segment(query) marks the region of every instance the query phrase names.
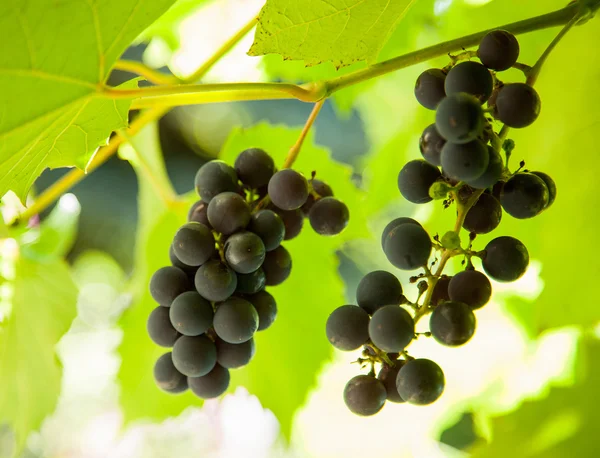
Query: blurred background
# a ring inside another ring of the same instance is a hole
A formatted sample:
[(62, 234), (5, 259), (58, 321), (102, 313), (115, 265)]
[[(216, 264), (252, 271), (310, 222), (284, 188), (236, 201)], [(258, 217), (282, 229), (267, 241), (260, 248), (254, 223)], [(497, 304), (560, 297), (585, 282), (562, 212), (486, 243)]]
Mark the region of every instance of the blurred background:
[[(436, 360), (446, 373), (446, 393), (428, 408), (389, 404), (373, 418), (354, 417), (343, 404), (342, 391), (346, 381), (359, 372), (355, 353), (331, 352), (323, 335), (326, 316), (343, 302), (355, 303), (354, 293), (361, 276), (374, 269), (392, 270), (409, 290), (407, 273), (393, 270), (378, 247), (382, 227), (395, 216), (414, 216), (433, 234), (451, 227), (452, 214), (432, 203), (421, 208), (402, 200), (396, 186), (396, 175), (405, 161), (419, 157), (418, 138), (433, 114), (419, 107), (412, 94), (416, 76), (428, 66), (445, 66), (447, 58), (414, 67), (344, 90), (327, 102), (314, 127), (315, 152), (306, 155), (331, 162), (348, 177), (338, 196), (348, 202), (361, 202), (357, 208), (349, 204), (354, 227), (365, 225), (336, 241), (319, 242), (307, 233), (289, 243), (295, 262), (295, 280), (277, 289), (281, 314), (271, 336), (257, 342), (256, 374), (239, 376), (239, 386), (219, 400), (193, 405), (189, 400), (175, 401), (153, 389), (144, 318), (153, 307), (128, 286), (147, 284), (148, 273), (166, 262), (166, 251), (175, 226), (144, 216), (137, 208), (143, 189), (131, 164), (116, 155), (60, 200), (54, 211), (77, 216), (79, 228), (68, 256), (80, 291), (77, 303), (78, 316), (57, 349), (65, 371), (57, 409), (27, 441), (26, 457), (86, 458), (99, 457), (364, 457), (440, 457), (487, 456), (595, 457), (600, 445), (593, 435), (600, 423), (595, 393), (600, 377), (596, 361), (600, 329), (590, 281), (600, 269), (592, 248), (595, 232), (589, 201), (597, 202), (594, 148), (600, 116), (595, 100), (599, 100), (600, 55), (589, 43), (600, 42), (598, 19), (572, 31), (552, 55), (538, 83), (543, 113), (532, 127), (510, 133), (517, 145), (513, 158), (552, 175), (558, 186), (558, 199), (551, 211), (532, 220), (516, 221), (505, 215), (501, 227), (490, 236), (512, 235), (524, 241), (533, 260), (525, 277), (510, 285), (494, 283), (493, 301), (477, 313), (478, 329), (472, 341), (457, 349), (444, 348), (429, 339), (417, 340), (411, 353)], [(228, 139), (267, 123), (297, 128), (303, 125), (312, 107), (296, 100), (198, 105), (174, 109), (160, 120), (151, 137), (163, 154), (168, 175), (178, 194), (191, 193), (195, 172), (204, 162), (219, 156), (231, 160), (237, 152), (227, 150)], [(260, 10), (265, 0), (219, 0), (194, 2), (179, 0), (177, 19), (151, 27), (123, 56), (181, 76), (188, 75)], [(518, 0), (420, 0), (413, 5), (380, 55), (380, 61), (425, 46), (558, 9), (565, 1), (525, 2)], [(254, 37), (252, 32), (211, 70), (204, 81), (310, 81), (330, 77), (337, 72), (326, 63), (309, 69), (275, 56), (256, 58), (245, 55)], [(520, 36), (522, 62), (533, 64), (558, 30), (553, 29)], [(39, 193), (66, 172), (46, 171), (35, 185)], [(11, 449), (11, 430), (0, 428), (0, 457)], [(117, 85), (133, 75), (114, 71), (110, 83)], [(270, 153), (281, 158), (291, 145), (283, 143)], [(521, 81), (519, 72), (507, 72), (505, 80)], [(317, 268), (333, 270), (322, 278)], [(324, 267), (318, 251), (327, 251)], [(488, 236), (476, 242), (483, 247)]]

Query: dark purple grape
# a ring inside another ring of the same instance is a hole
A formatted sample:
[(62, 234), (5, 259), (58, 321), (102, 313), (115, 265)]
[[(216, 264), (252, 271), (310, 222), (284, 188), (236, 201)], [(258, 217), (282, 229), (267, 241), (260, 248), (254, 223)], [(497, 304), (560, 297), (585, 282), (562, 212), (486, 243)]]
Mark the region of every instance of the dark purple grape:
[(288, 278), (291, 272), (292, 266), (292, 260), (290, 254), (283, 246), (280, 246), (272, 251), (266, 253), (265, 259), (262, 267), (266, 277), (266, 286), (275, 286), (280, 284)]
[(278, 208), (285, 210), (294, 210), (299, 208), (306, 202), (308, 195), (308, 184), (306, 179), (303, 175), (292, 169), (283, 169), (274, 174), (268, 184), (268, 193), (271, 200)]
[(255, 271), (248, 274), (237, 274), (237, 286), (235, 292), (239, 294), (254, 294), (259, 292), (263, 290), (266, 285), (266, 277), (261, 267)]
[(334, 310), (329, 316), (326, 323), (326, 334), (329, 341), (335, 348), (344, 351), (351, 351), (357, 349), (367, 342), (369, 335), (368, 331), (369, 321), (369, 315), (362, 308), (352, 305), (344, 305)]
[(263, 242), (266, 251), (271, 251), (277, 248), (284, 239), (286, 230), (285, 224), (280, 215), (271, 210), (260, 210), (252, 215), (247, 229), (260, 237)]
[(433, 68), (425, 71), (419, 76), (416, 82), (414, 91), (416, 99), (422, 106), (431, 110), (435, 110), (439, 103), (446, 95), (444, 89), (444, 85), (446, 74), (440, 69)]
[(267, 185), (270, 179), (275, 172), (275, 165), (272, 157), (263, 150), (258, 148), (250, 148), (239, 154), (234, 163), (234, 167), (241, 182), (246, 185), (254, 189), (260, 188)]
[(520, 47), (517, 38), (510, 32), (503, 30), (494, 30), (483, 37), (478, 48), (477, 54), (483, 65), (491, 69), (498, 71), (503, 71), (512, 67), (517, 61), (520, 51)]
[(218, 337), (227, 342), (234, 344), (242, 343), (251, 339), (258, 328), (259, 318), (256, 310), (251, 303), (244, 299), (233, 297), (218, 305), (214, 316), (213, 327)]
[(361, 416), (370, 416), (379, 412), (383, 407), (385, 403), (387, 394), (385, 386), (381, 381), (370, 375), (359, 375), (354, 377), (346, 384), (343, 395), (345, 404), (351, 412)]
[(400, 304), (403, 298), (402, 287), (398, 279), (390, 272), (380, 270), (371, 272), (364, 276), (361, 280), (357, 288), (356, 297), (358, 305), (371, 315), (377, 310), (383, 306), (393, 304)]
[(492, 146), (488, 145), (487, 147), (489, 160), (488, 161), (488, 166), (481, 176), (473, 180), (466, 180), (466, 182), (470, 187), (478, 189), (485, 189), (493, 186), (502, 176), (504, 169), (504, 164), (501, 156), (498, 152), (494, 150)]
[(466, 304), (473, 309), (477, 309), (482, 307), (487, 304), (491, 297), (492, 289), (490, 281), (483, 273), (473, 270), (466, 270), (455, 275), (449, 283), (448, 289), (450, 300), (460, 302)]
[(556, 185), (554, 181), (550, 176), (543, 172), (537, 171), (530, 172), (537, 176), (544, 181), (546, 185), (549, 192), (549, 197), (548, 202), (545, 206), (544, 209), (548, 208), (552, 205), (555, 200), (557, 191)]
[(322, 181), (317, 179), (313, 179), (309, 182), (312, 187), (313, 191), (320, 197), (316, 198), (311, 192), (308, 197), (306, 202), (301, 208), (302, 212), (307, 216), (314, 203), (318, 198), (327, 197), (333, 197), (334, 194), (332, 189), (329, 185)]
[(405, 363), (398, 373), (396, 381), (398, 392), (402, 399), (409, 403), (419, 405), (425, 405), (430, 404), (437, 400), (443, 393), (445, 385), (445, 378), (442, 370), (436, 363), (428, 359), (414, 359)]
[(476, 139), (468, 143), (458, 144), (447, 142), (443, 147), (441, 156), (442, 168), (445, 174), (450, 177), (460, 181), (474, 180), (480, 177), (486, 170), (488, 166), (489, 157), (489, 153), (485, 144), (480, 139)]
[(309, 214), (309, 220), (312, 228), (320, 235), (336, 235), (342, 232), (348, 224), (350, 216), (348, 208), (344, 203), (333, 197), (325, 197), (318, 200), (312, 207)]
[(400, 224), (390, 231), (387, 236), (384, 243), (384, 252), (389, 261), (396, 267), (403, 270), (413, 270), (426, 265), (431, 254), (432, 246), (431, 240), (428, 234), (420, 225), (412, 224)]
[(397, 375), (399, 371), (406, 361), (402, 360), (395, 360), (395, 365), (390, 367), (386, 364), (382, 367), (377, 377), (384, 385), (386, 390), (387, 395), (386, 400), (396, 403), (405, 403), (404, 399), (399, 395), (396, 384)]
[(433, 200), (429, 194), (429, 189), (437, 180), (441, 178), (441, 173), (437, 167), (423, 160), (412, 160), (405, 164), (400, 171), (398, 177), (398, 187), (403, 197), (407, 200), (413, 203), (420, 204), (427, 203)]
[(203, 224), (209, 228), (212, 228), (208, 220), (207, 211), (208, 207), (208, 203), (207, 203), (200, 200), (195, 203), (191, 207), (187, 217), (188, 222), (197, 222)]
[(382, 248), (384, 247), (384, 243), (386, 238), (391, 231), (396, 227), (402, 224), (408, 223), (412, 224), (416, 224), (418, 226), (422, 226), (417, 221), (411, 218), (407, 217), (400, 217), (395, 219), (388, 223), (382, 232), (381, 243)]
[(446, 275), (442, 275), (435, 284), (430, 302), (433, 307), (444, 301), (448, 301), (450, 298), (448, 290), (448, 287), (452, 277)]
[(529, 126), (538, 118), (541, 108), (541, 102), (539, 96), (534, 88), (524, 83), (513, 83), (504, 85), (499, 92), (495, 102), (493, 115), (498, 120), (513, 128), (521, 128)]
[(238, 194), (230, 192), (225, 192), (217, 195), (209, 204), (208, 209), (208, 218), (213, 228), (218, 232), (228, 235), (245, 228), (250, 223), (251, 213), (250, 208), (247, 202)]
[(198, 171), (195, 178), (195, 186), (198, 193), (203, 201), (209, 203), (217, 195), (221, 193), (228, 192), (236, 193), (240, 191), (237, 174), (234, 169), (223, 161), (219, 160), (213, 160), (203, 165)]
[(545, 183), (539, 176), (529, 173), (517, 173), (510, 178), (504, 185), (500, 197), (500, 202), (504, 210), (513, 217), (520, 219), (524, 219), (533, 217), (540, 213), (548, 204), (549, 200), (549, 191)]
[(477, 98), (481, 104), (486, 102), (492, 93), (493, 87), (493, 79), (491, 74), (487, 68), (479, 63), (471, 61), (466, 61), (458, 64), (449, 71), (445, 81), (445, 91), (447, 95), (463, 93), (469, 94)]
[(486, 234), (497, 228), (501, 221), (502, 215), (502, 208), (499, 201), (495, 197), (490, 194), (484, 193), (479, 198), (475, 204), (468, 211), (463, 224), (463, 228), (473, 233), (480, 234)]
[(169, 308), (166, 307), (158, 306), (150, 313), (147, 323), (147, 331), (152, 341), (156, 344), (163, 347), (172, 347), (181, 335), (172, 325), (169, 316)]
[(441, 166), (441, 151), (446, 141), (439, 133), (434, 123), (428, 126), (423, 132), (419, 141), (420, 151), (424, 159), (429, 163), (435, 166)]
[(225, 258), (229, 266), (238, 273), (244, 274), (248, 274), (257, 270), (262, 264), (265, 258), (266, 251), (263, 242), (259, 236), (249, 231), (243, 231), (232, 235), (227, 238), (224, 247), (224, 252)]
[(378, 309), (371, 318), (368, 328), (369, 336), (372, 342), (380, 349), (387, 352), (401, 352), (413, 340), (415, 332), (414, 323), (413, 319), (407, 311), (398, 305), (387, 305)]
[(212, 325), (214, 312), (211, 303), (206, 300), (194, 291), (190, 291), (181, 294), (174, 300), (169, 310), (170, 321), (174, 328), (183, 335), (192, 336), (196, 336), (205, 333)]
[(195, 277), (195, 286), (200, 295), (206, 299), (214, 302), (223, 301), (230, 297), (235, 292), (237, 285), (237, 277), (235, 272), (228, 266), (217, 259), (209, 261), (201, 266), (198, 270)]
[(212, 370), (206, 375), (198, 377), (188, 377), (188, 381), (189, 389), (197, 396), (203, 399), (209, 399), (218, 397), (226, 391), (229, 385), (230, 379), (230, 375), (228, 369), (216, 364)]
[(258, 332), (264, 330), (270, 327), (276, 319), (277, 313), (277, 305), (273, 296), (264, 290), (245, 298), (252, 303), (258, 314), (259, 318)]
[(448, 141), (454, 143), (467, 143), (476, 139), (482, 134), (484, 125), (484, 116), (479, 100), (471, 95), (463, 93), (458, 93), (449, 96), (442, 100), (436, 111), (436, 120), (435, 124), (440, 135)]
[(189, 222), (180, 227), (176, 233), (172, 244), (174, 252), (177, 258), (185, 264), (191, 266), (200, 266), (213, 256), (216, 250), (214, 237), (210, 229), (206, 226), (200, 223), (194, 222)]
[(465, 303), (454, 301), (448, 301), (437, 304), (430, 317), (429, 327), (433, 337), (438, 343), (448, 346), (459, 346), (464, 344), (471, 339), (475, 331), (476, 322), (474, 313), (470, 307)]
[(169, 307), (174, 299), (180, 294), (193, 288), (184, 270), (171, 266), (161, 268), (155, 272), (150, 281), (150, 292), (154, 300), (164, 307)]
[(186, 391), (188, 387), (187, 377), (179, 372), (175, 367), (172, 360), (172, 353), (168, 352), (159, 357), (155, 364), (153, 372), (155, 381), (159, 388), (171, 394), (176, 394)]
[(285, 228), (284, 233), (284, 240), (289, 240), (293, 239), (298, 236), (301, 232), (303, 227), (304, 221), (304, 215), (301, 209), (291, 210), (287, 211), (285, 210), (277, 209), (276, 212), (280, 217), (283, 222)]
[(230, 369), (242, 367), (248, 364), (254, 355), (255, 351), (255, 346), (254, 339), (251, 339), (245, 342), (237, 344), (228, 343), (217, 337), (215, 342), (217, 353), (217, 363), (226, 368)]
[(501, 282), (511, 282), (516, 280), (522, 276), (527, 269), (529, 262), (529, 254), (524, 244), (517, 239), (509, 236), (502, 236), (494, 239), (487, 244), (484, 251), (484, 255), (482, 259), (482, 265), (486, 274), (495, 280)]
[(216, 363), (216, 348), (214, 343), (204, 335), (192, 337), (190, 336), (181, 336), (175, 343), (172, 353), (173, 362), (178, 371), (189, 377), (199, 377), (207, 374), (212, 370)]

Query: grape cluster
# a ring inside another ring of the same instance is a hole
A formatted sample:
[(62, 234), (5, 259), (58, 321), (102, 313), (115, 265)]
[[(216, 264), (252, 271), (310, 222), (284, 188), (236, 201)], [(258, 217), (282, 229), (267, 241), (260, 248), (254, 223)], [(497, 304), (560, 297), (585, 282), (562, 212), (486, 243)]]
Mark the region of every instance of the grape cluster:
[(219, 397), (228, 387), (230, 378), (229, 369), (239, 368), (249, 363), (255, 353), (254, 334), (270, 327), (278, 314), (275, 298), (265, 288), (283, 283), (291, 273), (292, 259), (282, 242), (296, 237), (301, 231), (305, 216), (316, 233), (335, 236), (348, 225), (349, 211), (345, 204), (334, 197), (331, 187), (313, 177), (308, 181), (300, 172), (287, 168), (277, 171), (272, 157), (261, 149), (253, 148), (244, 151), (238, 156), (233, 167), (220, 160), (211, 161), (200, 167), (195, 179), (196, 189), (201, 199), (193, 205), (188, 214), (188, 222), (179, 228), (169, 249), (171, 265), (157, 270), (150, 280), (150, 293), (159, 306), (152, 311), (147, 322), (147, 329), (151, 339), (158, 345), (172, 348), (172, 352), (164, 353), (155, 363), (154, 374), (157, 385), (166, 392), (179, 393), (188, 389), (201, 398)]
[[(405, 349), (418, 336), (432, 337), (440, 344), (451, 347), (463, 345), (471, 339), (476, 329), (475, 311), (489, 302), (492, 292), (490, 278), (499, 282), (513, 282), (525, 273), (529, 263), (529, 254), (523, 243), (514, 237), (500, 236), (490, 241), (481, 252), (472, 250), (477, 234), (486, 234), (497, 228), (504, 212), (516, 218), (525, 219), (539, 214), (553, 204), (556, 194), (556, 185), (546, 173), (523, 171), (524, 163), (513, 173), (507, 167), (515, 142), (503, 138), (509, 127), (522, 128), (534, 122), (540, 113), (540, 98), (532, 87), (523, 83), (502, 83), (497, 73), (515, 66), (519, 53), (519, 43), (513, 35), (503, 30), (489, 32), (483, 39), (477, 51), (455, 56), (448, 68), (427, 70), (420, 75), (415, 86), (415, 96), (421, 105), (435, 112), (435, 122), (425, 129), (420, 139), (420, 150), (424, 159), (410, 161), (399, 171), (398, 184), (401, 195), (411, 203), (422, 204), (443, 198), (445, 208), (456, 202), (458, 223), (455, 230), (431, 237), (418, 221), (407, 217), (396, 218), (385, 227), (381, 239), (381, 246), (389, 262), (399, 269), (409, 271), (423, 268), (424, 272), (409, 279), (418, 286), (418, 298), (413, 303), (405, 296), (401, 283), (395, 275), (383, 270), (368, 273), (359, 283), (356, 294), (357, 305), (343, 305), (332, 312), (326, 323), (326, 333), (331, 345), (343, 351), (363, 350), (357, 362), (370, 369), (368, 375), (357, 375), (348, 382), (344, 390), (344, 402), (353, 413), (364, 416), (377, 414), (387, 402), (427, 405), (438, 399), (444, 391), (445, 381), (442, 369), (432, 360), (412, 357)], [(452, 256), (463, 256), (464, 270), (452, 276), (442, 274), (446, 263)], [(429, 331), (417, 334), (415, 327), (418, 320), (429, 314)], [(458, 230), (461, 226), (469, 232), (468, 246), (462, 247)], [(504, 123), (505, 128), (498, 133), (494, 132), (494, 119)], [(483, 272), (475, 269), (471, 258), (480, 258)], [(463, 60), (476, 55), (481, 62)]]

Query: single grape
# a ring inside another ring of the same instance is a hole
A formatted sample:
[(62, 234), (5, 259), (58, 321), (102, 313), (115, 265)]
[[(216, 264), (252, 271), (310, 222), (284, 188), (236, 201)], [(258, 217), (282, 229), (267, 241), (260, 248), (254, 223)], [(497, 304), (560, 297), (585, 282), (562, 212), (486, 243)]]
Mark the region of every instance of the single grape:
[(335, 309), (329, 316), (326, 323), (326, 334), (329, 341), (335, 348), (344, 351), (350, 351), (355, 350), (362, 346), (368, 340), (369, 336), (368, 330), (369, 324), (369, 316), (366, 311), (359, 307), (352, 305), (345, 305)]
[(463, 224), (463, 228), (470, 232), (478, 234), (486, 234), (497, 228), (501, 221), (502, 215), (502, 208), (499, 201), (495, 197), (490, 194), (484, 193), (479, 198), (475, 204), (468, 211)]
[(460, 181), (474, 180), (480, 177), (486, 170), (488, 166), (489, 157), (489, 153), (485, 144), (481, 140), (477, 139), (467, 143), (461, 144), (457, 144), (449, 142), (444, 145), (441, 156), (442, 166), (443, 172), (450, 177)]
[(319, 198), (326, 197), (333, 197), (333, 191), (331, 187), (323, 181), (317, 179), (313, 179), (309, 182), (312, 187), (314, 193), (319, 194), (317, 199), (314, 194), (310, 193), (305, 204), (301, 208), (302, 212), (307, 215), (315, 202)]
[(380, 349), (387, 352), (401, 352), (411, 342), (414, 337), (415, 331), (413, 319), (407, 311), (398, 305), (392, 304), (379, 308), (373, 315), (369, 323), (368, 330), (371, 341)]
[(289, 240), (293, 239), (299, 235), (303, 227), (304, 221), (304, 215), (301, 209), (292, 210), (286, 211), (287, 210), (276, 209), (276, 212), (280, 217), (283, 222), (285, 228), (284, 233), (284, 240)]
[(150, 314), (147, 323), (147, 331), (152, 341), (156, 344), (163, 347), (172, 347), (181, 335), (172, 325), (169, 316), (169, 308), (161, 306), (157, 306)]
[(355, 414), (362, 416), (370, 416), (379, 412), (383, 407), (385, 403), (387, 395), (386, 389), (383, 383), (374, 377), (369, 375), (359, 375), (354, 377), (346, 384), (343, 395), (345, 403), (349, 410)]
[(194, 222), (189, 222), (180, 227), (176, 233), (173, 242), (173, 246), (174, 252), (178, 259), (189, 266), (199, 266), (206, 262), (215, 252), (215, 242), (213, 234), (209, 228), (200, 223)]
[(212, 325), (214, 312), (211, 303), (206, 300), (195, 291), (189, 291), (181, 294), (174, 300), (169, 310), (170, 321), (174, 328), (183, 335), (192, 336), (196, 336), (205, 333)]
[(554, 181), (550, 176), (543, 172), (538, 171), (530, 172), (543, 180), (547, 187), (549, 192), (549, 197), (548, 202), (544, 208), (545, 209), (549, 208), (555, 200), (557, 191), (556, 185)]
[(478, 49), (477, 54), (483, 65), (491, 69), (498, 71), (503, 71), (512, 67), (517, 61), (520, 51), (520, 47), (517, 38), (510, 32), (503, 30), (495, 30), (485, 35), (481, 41)]
[(492, 292), (492, 287), (488, 278), (481, 272), (473, 270), (466, 270), (455, 275), (449, 283), (448, 290), (450, 300), (467, 304), (472, 309), (477, 309), (483, 307), (490, 300)]
[(280, 284), (288, 278), (291, 272), (292, 266), (292, 260), (290, 254), (283, 246), (279, 246), (274, 250), (266, 253), (265, 259), (262, 266), (266, 277), (266, 286), (275, 286)]
[(471, 61), (465, 61), (456, 65), (449, 71), (445, 81), (445, 90), (447, 95), (463, 93), (469, 94), (477, 98), (481, 104), (485, 103), (489, 98), (492, 93), (493, 87), (493, 79), (491, 74), (487, 68), (479, 63)]
[(262, 264), (265, 258), (265, 247), (260, 237), (252, 232), (244, 231), (231, 235), (226, 241), (224, 247), (225, 258), (229, 266), (238, 273), (247, 274), (256, 271)]
[(278, 208), (285, 210), (294, 210), (299, 208), (306, 202), (308, 195), (308, 184), (306, 179), (303, 175), (292, 169), (283, 169), (274, 174), (268, 184), (268, 193), (271, 200)]
[(477, 139), (479, 135), (483, 132), (484, 122), (484, 116), (479, 100), (471, 95), (463, 93), (457, 93), (444, 98), (437, 108), (435, 125), (440, 135), (448, 141), (454, 143), (467, 143)]
[(192, 205), (188, 214), (188, 219), (187, 217), (188, 222), (197, 222), (203, 224), (209, 228), (212, 228), (208, 220), (207, 211), (208, 207), (208, 203), (199, 200)]
[(209, 261), (201, 266), (198, 270), (195, 277), (195, 286), (200, 295), (206, 299), (214, 302), (219, 301), (223, 301), (230, 297), (235, 292), (237, 285), (237, 277), (235, 272), (228, 266), (219, 260), (215, 259)]
[(344, 203), (333, 197), (325, 197), (318, 200), (312, 207), (309, 214), (309, 220), (312, 228), (320, 235), (336, 235), (342, 232), (348, 224), (350, 216), (348, 208)]
[(429, 163), (435, 166), (441, 166), (441, 151), (446, 141), (439, 133), (434, 123), (428, 126), (423, 132), (420, 138), (419, 143), (420, 151), (424, 159)]
[(485, 248), (482, 263), (483, 268), (486, 274), (495, 280), (501, 282), (511, 282), (516, 280), (522, 276), (527, 269), (529, 261), (529, 254), (524, 244), (517, 239), (509, 236), (502, 236), (494, 239), (487, 244)]
[(404, 399), (399, 395), (396, 384), (397, 375), (399, 371), (406, 361), (403, 360), (396, 360), (394, 366), (383, 365), (377, 377), (384, 385), (387, 394), (386, 399), (389, 401), (396, 403), (405, 403)]
[(280, 216), (275, 212), (271, 210), (260, 210), (252, 215), (247, 229), (260, 237), (263, 242), (266, 251), (271, 251), (277, 248), (284, 239), (286, 230), (284, 222)]
[(478, 189), (485, 189), (494, 185), (502, 176), (504, 169), (504, 164), (501, 156), (492, 146), (488, 145), (487, 147), (488, 153), (488, 165), (485, 171), (477, 178), (473, 180), (466, 180), (466, 182), (470, 187)]
[(213, 325), (216, 334), (223, 340), (233, 344), (242, 343), (251, 339), (258, 328), (259, 318), (258, 313), (251, 303), (246, 300), (237, 297), (233, 297), (218, 305), (214, 316)]
[(431, 305), (434, 306), (438, 305), (441, 302), (448, 301), (450, 298), (448, 290), (449, 284), (452, 278), (452, 277), (446, 275), (442, 275), (438, 280), (435, 285), (433, 291), (431, 299)]
[(264, 289), (266, 282), (266, 277), (262, 268), (260, 268), (255, 271), (248, 274), (237, 274), (237, 286), (235, 292), (239, 294), (254, 294)]
[(413, 270), (426, 265), (431, 254), (432, 244), (429, 236), (425, 230), (419, 225), (411, 224), (401, 224), (390, 231), (387, 236), (384, 243), (384, 252), (389, 261), (396, 267), (403, 270)]
[(223, 234), (228, 235), (245, 228), (250, 221), (251, 213), (248, 203), (238, 194), (230, 192), (225, 192), (217, 195), (209, 204), (208, 209), (208, 218), (213, 228), (217, 231)]
[(247, 365), (255, 354), (255, 346), (254, 339), (251, 339), (245, 342), (238, 344), (232, 344), (218, 338), (215, 341), (217, 353), (217, 363), (222, 366), (229, 369), (238, 368)]
[(172, 354), (173, 362), (178, 371), (189, 377), (199, 377), (207, 374), (212, 370), (216, 363), (216, 348), (214, 343), (204, 334), (199, 336), (183, 336), (178, 339), (173, 348)]
[(428, 359), (421, 358), (408, 361), (402, 367), (398, 373), (396, 383), (398, 392), (402, 399), (411, 404), (422, 405), (430, 404), (437, 400), (444, 391), (445, 383), (445, 378), (442, 370), (436, 363)]
[(168, 352), (159, 357), (154, 366), (153, 372), (155, 381), (158, 387), (164, 391), (173, 394), (184, 392), (188, 389), (187, 377), (179, 372), (175, 367), (172, 360), (172, 353)]
[(521, 128), (529, 126), (538, 118), (541, 108), (541, 102), (539, 96), (534, 88), (524, 83), (513, 83), (504, 85), (499, 92), (495, 102), (493, 116), (508, 126), (514, 128)]
[(193, 289), (186, 274), (183, 270), (172, 266), (161, 268), (154, 273), (150, 281), (150, 293), (154, 300), (164, 307), (169, 307), (174, 299), (180, 294), (184, 292)]
[(203, 399), (209, 399), (218, 397), (226, 391), (229, 385), (230, 379), (229, 370), (217, 364), (216, 364), (212, 370), (206, 375), (198, 377), (188, 377), (188, 381), (189, 389), (197, 396)]
[(400, 217), (395, 219), (388, 223), (382, 232), (381, 245), (383, 250), (385, 240), (390, 232), (396, 227), (400, 225), (405, 223), (414, 224), (418, 226), (422, 226), (417, 221), (411, 218), (407, 217)]
[(259, 322), (258, 331), (264, 330), (270, 327), (273, 323), (277, 315), (277, 305), (273, 296), (268, 292), (263, 290), (246, 298), (253, 305), (257, 312), (259, 317)]
[(231, 192), (235, 193), (239, 192), (238, 178), (234, 169), (223, 161), (219, 160), (214, 160), (208, 162), (201, 167), (198, 171), (195, 178), (195, 186), (198, 193), (204, 202), (209, 203), (218, 194), (226, 192)]
[(439, 103), (446, 95), (444, 88), (444, 84), (446, 76), (442, 69), (432, 68), (421, 73), (416, 82), (414, 91), (416, 99), (422, 106), (431, 110), (435, 110)]
[(402, 287), (397, 277), (386, 271), (380, 270), (371, 272), (364, 276), (361, 280), (357, 288), (356, 297), (358, 305), (371, 315), (377, 310), (383, 306), (393, 304), (400, 304), (403, 298)]
[(242, 183), (254, 189), (266, 186), (275, 172), (275, 165), (272, 157), (263, 150), (258, 148), (250, 148), (239, 154), (235, 161), (234, 166), (237, 175)]
[(476, 323), (475, 316), (471, 308), (463, 302), (451, 301), (441, 303), (435, 307), (430, 317), (429, 327), (432, 335), (437, 342), (443, 345), (450, 346), (459, 346), (464, 344), (474, 335)]
[(413, 160), (406, 163), (399, 172), (398, 179), (398, 187), (403, 197), (410, 202), (417, 204), (422, 204), (427, 203), (433, 200), (429, 194), (429, 190), (432, 184), (441, 178), (441, 173), (437, 167), (423, 160)]
[(500, 197), (500, 202), (504, 210), (513, 217), (520, 219), (524, 219), (533, 217), (540, 213), (547, 205), (549, 201), (549, 191), (545, 183), (539, 176), (529, 173), (517, 173), (510, 178), (504, 185)]
[(187, 265), (179, 260), (175, 254), (172, 243), (169, 248), (169, 258), (172, 265), (184, 271), (186, 274), (195, 273), (198, 267), (196, 266), (191, 266)]

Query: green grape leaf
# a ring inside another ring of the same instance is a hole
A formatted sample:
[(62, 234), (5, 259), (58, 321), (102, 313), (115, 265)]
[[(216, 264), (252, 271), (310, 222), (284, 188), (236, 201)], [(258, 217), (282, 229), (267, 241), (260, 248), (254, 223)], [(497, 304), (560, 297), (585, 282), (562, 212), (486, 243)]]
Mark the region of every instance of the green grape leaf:
[[(344, 242), (365, 232), (364, 219), (358, 214), (363, 196), (350, 181), (351, 169), (330, 159), (326, 150), (313, 145), (313, 138), (311, 134), (304, 143), (296, 168), (308, 175), (315, 169), (318, 176), (332, 186), (335, 194), (347, 204), (351, 211), (350, 225), (342, 235), (328, 238), (316, 235), (306, 220), (304, 232), (295, 239), (284, 244), (293, 257), (292, 276), (282, 285), (269, 289), (278, 301), (279, 315), (272, 327), (255, 335), (257, 351), (255, 358), (246, 368), (232, 371), (230, 391), (242, 384), (279, 418), (283, 434), (289, 439), (294, 413), (303, 405), (321, 367), (330, 357), (332, 351), (324, 334), (324, 323), (331, 310), (344, 302), (344, 286), (337, 272), (338, 263), (335, 253)], [(155, 360), (168, 350), (158, 347), (151, 342), (146, 333), (146, 319), (155, 305), (148, 292), (149, 279), (155, 270), (168, 264), (168, 249), (177, 228), (184, 223), (187, 209), (196, 197), (191, 197), (184, 206), (167, 207), (160, 201), (143, 173), (139, 173), (140, 181), (140, 221), (134, 287), (138, 295), (133, 305), (125, 313), (121, 322), (124, 332), (120, 353), (123, 360), (119, 375), (122, 397), (121, 402), (127, 421), (143, 417), (159, 420), (178, 414), (191, 405), (201, 405), (202, 401), (189, 393), (175, 396), (162, 393), (155, 385), (152, 375), (152, 370)], [(246, 129), (234, 129), (224, 147), (220, 158), (231, 163), (242, 150), (251, 147), (261, 147), (270, 153), (278, 164), (282, 163), (289, 148), (296, 142), (301, 130), (262, 124)], [(145, 158), (152, 162), (156, 150), (145, 146)], [(298, 294), (299, 291), (310, 291), (310, 295)], [(155, 168), (155, 176), (165, 173)], [(271, 389), (275, 386), (286, 389)]]
[[(130, 100), (113, 100), (102, 94), (103, 86), (115, 61), (138, 34), (164, 12), (175, 0), (112, 0), (96, 1), (68, 0), (51, 5), (43, 0), (34, 0), (26, 2), (9, 2), (0, 7), (0, 26), (6, 36), (12, 37), (9, 45), (0, 54), (0, 86), (4, 89), (0, 101), (0, 186), (0, 197), (11, 189), (23, 200), (36, 177), (47, 167), (77, 166), (83, 169), (98, 146), (106, 142), (111, 131), (126, 126)], [(134, 79), (122, 85), (128, 89), (138, 87)]]
[(62, 370), (55, 353), (55, 346), (61, 337), (69, 328), (76, 314), (77, 289), (73, 281), (67, 264), (62, 260), (55, 259), (41, 263), (21, 256), (15, 261), (15, 278), (8, 281), (13, 294), (9, 307), (11, 311), (0, 324), (0, 415), (0, 424), (6, 422), (12, 427), (16, 435), (18, 448), (22, 447), (29, 433), (39, 428), (44, 418), (54, 411), (60, 393)]
[(519, 457), (535, 458), (589, 457), (597, 455), (598, 447), (597, 430), (599, 422), (597, 403), (592, 402), (600, 382), (600, 369), (597, 363), (597, 356), (600, 349), (600, 341), (587, 337), (579, 346), (576, 373), (576, 382), (571, 386), (552, 387), (544, 398), (524, 402), (514, 412), (492, 418), (490, 426), (491, 441), (475, 448), (469, 456), (490, 458), (512, 456), (517, 449)]
[(274, 53), (282, 55), (285, 60), (303, 60), (308, 67), (325, 62), (332, 62), (336, 68), (347, 66), (356, 62), (365, 61), (369, 64), (374, 63), (381, 49), (414, 0), (314, 0), (308, 3), (291, 0), (268, 0), (260, 14), (254, 42), (249, 51), (250, 55), (256, 56)]

